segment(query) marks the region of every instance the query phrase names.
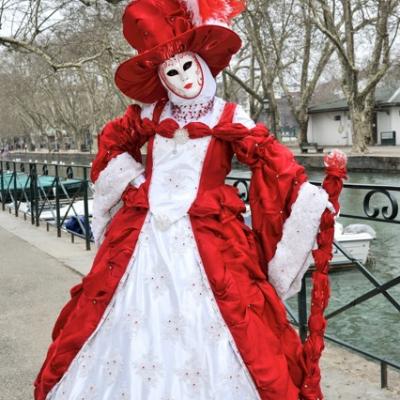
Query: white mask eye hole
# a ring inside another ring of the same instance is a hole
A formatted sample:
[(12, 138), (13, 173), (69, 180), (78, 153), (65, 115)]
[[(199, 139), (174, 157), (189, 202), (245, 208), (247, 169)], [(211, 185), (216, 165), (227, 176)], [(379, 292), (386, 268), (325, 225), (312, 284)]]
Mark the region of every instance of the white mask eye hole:
[(189, 62), (185, 62), (183, 66), (183, 70), (185, 71), (189, 69), (192, 65), (192, 61), (187, 61)]
[(172, 69), (170, 70), (166, 73), (167, 75), (172, 77), (173, 76), (178, 75), (178, 71), (176, 69)]

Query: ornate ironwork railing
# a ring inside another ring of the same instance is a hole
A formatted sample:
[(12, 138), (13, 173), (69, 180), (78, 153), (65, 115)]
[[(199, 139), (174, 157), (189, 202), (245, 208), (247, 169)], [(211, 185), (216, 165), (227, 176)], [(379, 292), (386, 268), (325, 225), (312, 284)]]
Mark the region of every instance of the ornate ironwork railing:
[[(354, 214), (340, 211), (340, 218), (347, 218), (372, 221), (381, 223), (400, 224), (400, 218), (398, 200), (396, 193), (400, 199), (400, 186), (394, 186), (348, 183), (344, 183), (344, 190), (349, 190), (366, 191), (362, 200), (362, 208), (363, 214)], [(372, 286), (372, 288), (347, 303), (324, 316), (328, 320), (334, 318), (346, 311), (371, 299), (379, 295), (383, 296), (388, 303), (399, 313), (399, 322), (400, 320), (400, 304), (388, 290), (400, 284), (400, 276), (397, 276), (383, 283), (378, 280), (366, 267), (362, 262), (355, 258), (341, 245), (336, 241), (334, 242), (335, 252), (341, 253), (369, 282)], [(298, 326), (300, 336), (304, 342), (307, 335), (307, 304), (306, 279), (310, 277), (310, 271), (303, 278), (301, 290), (297, 296), (298, 318), (287, 303), (286, 306), (287, 311), (293, 323)], [(384, 358), (327, 334), (324, 338), (349, 349), (380, 363), (381, 377), (381, 388), (387, 387), (388, 383), (388, 378), (387, 367), (389, 366), (400, 371), (400, 364)], [(242, 199), (246, 202), (248, 201), (249, 178), (242, 178), (231, 176), (227, 180), (233, 183), (231, 184), (238, 188)], [(373, 204), (374, 199), (379, 196), (380, 198), (379, 204)], [(320, 186), (321, 182), (312, 181), (311, 183)]]
[[(89, 178), (90, 167), (82, 165), (71, 165), (9, 161), (0, 160), (0, 197), (2, 210), (8, 210), (18, 216), (22, 214), (25, 218), (30, 217), (31, 223), (37, 226), (42, 222), (46, 223), (47, 229), (52, 225), (56, 227), (57, 235), (61, 236), (62, 229), (70, 234), (73, 241), (76, 235), (85, 239), (87, 250), (90, 250), (92, 238), (90, 226), (90, 213), (89, 204), (92, 193)], [(74, 230), (68, 228), (68, 224), (72, 219), (76, 226)]]

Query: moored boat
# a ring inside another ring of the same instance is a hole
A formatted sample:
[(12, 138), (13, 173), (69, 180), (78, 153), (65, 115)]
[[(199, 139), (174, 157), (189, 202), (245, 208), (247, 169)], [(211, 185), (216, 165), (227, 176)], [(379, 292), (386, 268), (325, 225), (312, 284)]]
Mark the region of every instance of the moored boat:
[[(366, 263), (369, 255), (370, 246), (370, 242), (376, 238), (376, 233), (372, 227), (366, 224), (351, 224), (344, 227), (340, 222), (335, 222), (335, 242), (352, 258), (364, 264)], [(350, 260), (335, 246), (333, 248), (333, 256), (330, 265), (332, 271), (337, 270), (341, 270), (354, 267), (355, 265), (354, 261)], [(243, 214), (246, 224), (251, 227), (251, 217), (248, 205), (246, 205), (246, 213)], [(313, 264), (310, 265), (310, 270), (314, 269)]]

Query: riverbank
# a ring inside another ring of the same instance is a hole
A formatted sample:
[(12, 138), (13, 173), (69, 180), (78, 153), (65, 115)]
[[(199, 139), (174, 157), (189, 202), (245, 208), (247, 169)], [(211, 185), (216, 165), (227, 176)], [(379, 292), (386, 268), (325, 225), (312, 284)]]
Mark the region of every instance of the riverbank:
[[(47, 348), (50, 342), (50, 334), (57, 315), (69, 297), (69, 289), (78, 282), (89, 270), (95, 251), (85, 251), (83, 242), (71, 243), (66, 235), (58, 239), (54, 231), (46, 232), (45, 228), (32, 226), (21, 218), (0, 211), (0, 248), (2, 260), (1, 271), (3, 278), (0, 282), (0, 303), (3, 312), (0, 317), (0, 353), (4, 361), (0, 366), (0, 379), (2, 383), (0, 399), (15, 400), (25, 400), (31, 398), (32, 383), (44, 359)], [(379, 382), (380, 378), (379, 365), (334, 344), (327, 342), (321, 361), (322, 385), (325, 398), (331, 400), (351, 400), (356, 399), (395, 400), (400, 397), (400, 376), (398, 372), (388, 368), (389, 389), (380, 389)]]
[(45, 152), (10, 152), (7, 159), (3, 158), (3, 160), (15, 161), (31, 162), (50, 163), (54, 162), (66, 164), (85, 165), (85, 166), (90, 165), (94, 158), (95, 154), (84, 153), (72, 151), (67, 152), (51, 152), (53, 153)]
[[(348, 155), (348, 171), (382, 172), (397, 173), (400, 171), (400, 146), (370, 146), (368, 153), (361, 155), (352, 153), (351, 147), (337, 147)], [(41, 152), (11, 152), (9, 158), (11, 160), (15, 159), (27, 162), (45, 162), (49, 163), (54, 162), (69, 164), (73, 163), (76, 165), (89, 165), (96, 154), (82, 153), (71, 151), (69, 152), (59, 152), (55, 153)], [(293, 144), (287, 144), (287, 146), (293, 153), (298, 161), (307, 169), (323, 169), (323, 154), (319, 153), (310, 153), (302, 154), (298, 146)], [(242, 169), (247, 168), (235, 159), (233, 159), (233, 169)], [(324, 148), (324, 152), (328, 152), (334, 148), (328, 146)]]
[[(348, 171), (361, 172), (377, 172), (398, 173), (400, 170), (400, 146), (370, 146), (368, 153), (361, 155), (352, 153), (351, 147), (337, 147), (347, 155), (348, 159)], [(288, 146), (294, 154), (297, 160), (307, 169), (320, 169), (323, 165), (323, 154), (314, 153), (306, 154), (302, 154), (298, 146)], [(325, 147), (323, 152), (327, 152), (333, 149), (335, 147)]]

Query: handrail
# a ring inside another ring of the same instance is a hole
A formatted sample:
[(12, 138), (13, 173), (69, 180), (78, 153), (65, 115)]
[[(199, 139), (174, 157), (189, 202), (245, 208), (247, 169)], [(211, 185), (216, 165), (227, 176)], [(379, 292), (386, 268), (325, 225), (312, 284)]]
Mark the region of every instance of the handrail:
[[(6, 210), (6, 204), (10, 202), (9, 210), (14, 212), (15, 216), (20, 215), (22, 202), (26, 205), (25, 217), (30, 214), (32, 224), (39, 226), (47, 206), (57, 229), (57, 236), (61, 236), (63, 230), (71, 234), (71, 241), (75, 236), (84, 237), (86, 244), (86, 249), (90, 250), (93, 240), (90, 227), (89, 201), (92, 196), (89, 174), (90, 166), (84, 165), (23, 161), (0, 160), (0, 194), (2, 210)], [(82, 233), (67, 230), (64, 224), (68, 218), (74, 217)], [(76, 209), (77, 201), (83, 201), (83, 223), (80, 219), (80, 216)], [(75, 174), (79, 173), (80, 177), (74, 178)], [(65, 207), (61, 216), (61, 211), (63, 204)]]
[[(7, 198), (11, 201), (15, 208), (14, 212), (17, 217), (24, 198), (30, 205), (31, 223), (38, 226), (42, 220), (41, 218), (44, 208), (48, 205), (53, 207), (55, 224), (57, 231), (57, 236), (61, 236), (65, 220), (71, 210), (74, 216), (79, 216), (75, 208), (77, 200), (83, 201), (83, 224), (78, 217), (78, 222), (83, 234), (68, 231), (71, 235), (71, 241), (76, 236), (84, 238), (87, 250), (91, 248), (91, 242), (89, 201), (92, 194), (89, 176), (90, 166), (84, 165), (48, 163), (42, 162), (10, 161), (0, 160), (0, 193), (2, 210), (6, 210)], [(380, 185), (349, 183), (344, 183), (344, 189), (368, 190), (364, 197), (363, 207), (366, 216), (340, 213), (340, 217), (361, 219), (379, 222), (400, 224), (399, 216), (398, 201), (390, 192), (400, 192), (400, 186), (392, 185)], [(400, 303), (387, 291), (400, 283), (400, 275), (383, 283), (379, 282), (360, 261), (354, 258), (338, 243), (334, 241), (334, 246), (371, 282), (374, 287), (346, 304), (327, 314), (325, 318), (330, 319), (357, 305), (362, 303), (378, 295), (382, 295), (396, 310), (400, 312)], [(298, 320), (290, 306), (286, 304), (286, 309), (293, 324), (299, 328), (299, 334), (303, 340), (307, 334), (307, 298), (305, 282), (309, 272), (302, 279), (302, 287), (297, 297), (298, 303)], [(381, 387), (387, 387), (387, 366), (400, 370), (400, 364), (383, 358), (325, 333), (326, 339), (379, 362), (381, 370)], [(248, 203), (250, 178), (242, 177), (228, 176), (226, 181), (231, 181), (233, 186), (237, 187), (243, 200)], [(371, 197), (377, 193), (383, 194), (389, 202), (389, 206), (370, 208)], [(75, 191), (70, 191), (65, 183), (74, 178), (76, 181)], [(18, 176), (25, 176), (26, 180), (19, 186)], [(41, 176), (50, 179), (45, 186), (40, 180)], [(64, 203), (67, 207), (65, 214), (61, 216), (61, 208)], [(81, 177), (75, 179), (75, 171), (81, 172)], [(320, 186), (321, 182), (309, 181), (313, 184)], [(4, 179), (7, 172), (12, 177)], [(37, 172), (41, 167), (42, 175)], [(384, 218), (378, 218), (380, 213)], [(17, 167), (19, 163), (19, 172)]]
[[(367, 190), (363, 200), (363, 210), (366, 215), (359, 215), (340, 212), (340, 217), (373, 221), (383, 223), (400, 224), (398, 201), (390, 192), (400, 192), (400, 186), (351, 183), (343, 183), (343, 189)], [(400, 275), (384, 283), (380, 283), (368, 270), (361, 262), (350, 255), (340, 244), (335, 241), (334, 245), (347, 259), (352, 264), (374, 285), (374, 288), (361, 295), (344, 305), (326, 315), (325, 318), (330, 319), (355, 306), (377, 295), (382, 295), (396, 310), (400, 312), (400, 303), (387, 291), (400, 283)], [(300, 291), (297, 296), (298, 313), (299, 317), (297, 320), (293, 311), (288, 304), (285, 304), (287, 312), (291, 319), (293, 324), (298, 327), (299, 334), (303, 341), (307, 335), (307, 309), (306, 278), (311, 274), (307, 273), (302, 280), (302, 286)], [(327, 334), (323, 336), (329, 340), (380, 363), (381, 379), (381, 388), (387, 387), (388, 383), (387, 366), (400, 370), (400, 364), (386, 359), (365, 350), (359, 348)], [(240, 190), (241, 187), (240, 197), (246, 202), (248, 202), (248, 191), (250, 178), (230, 176), (226, 180), (233, 182), (232, 184)], [(370, 207), (371, 198), (378, 193), (382, 195), (389, 201), (389, 206), (382, 206), (380, 209), (376, 207)], [(321, 186), (322, 182), (310, 181), (314, 185)], [(380, 213), (384, 218), (378, 218)]]

